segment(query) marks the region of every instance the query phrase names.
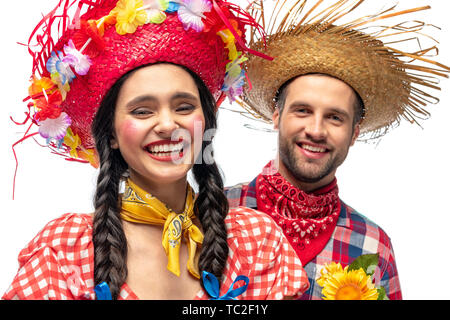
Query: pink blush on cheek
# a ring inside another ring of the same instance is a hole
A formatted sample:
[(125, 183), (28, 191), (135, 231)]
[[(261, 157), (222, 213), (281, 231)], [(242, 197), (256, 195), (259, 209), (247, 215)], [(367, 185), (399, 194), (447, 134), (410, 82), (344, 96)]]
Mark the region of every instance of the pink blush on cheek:
[(125, 120), (120, 124), (119, 128), (118, 133), (121, 139), (120, 140), (128, 141), (132, 141), (137, 137), (138, 129), (134, 120)]

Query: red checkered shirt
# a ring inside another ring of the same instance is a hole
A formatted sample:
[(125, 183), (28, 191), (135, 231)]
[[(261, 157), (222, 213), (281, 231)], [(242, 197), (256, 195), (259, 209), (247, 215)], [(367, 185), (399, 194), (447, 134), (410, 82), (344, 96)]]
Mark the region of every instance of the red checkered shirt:
[[(10, 299), (95, 299), (94, 286), (94, 249), (92, 239), (92, 216), (87, 214), (75, 214), (69, 213), (48, 223), (19, 254), (19, 270), (11, 285), (2, 298)], [(228, 236), (229, 254), (221, 286), (221, 295), (226, 293), (235, 278), (239, 275), (246, 275), (250, 280), (247, 290), (236, 299), (282, 299), (286, 296), (298, 296), (307, 290), (309, 284), (306, 274), (294, 250), (284, 236), (280, 227), (269, 217), (263, 213), (247, 208), (237, 208), (230, 211), (225, 220)], [(139, 299), (125, 282), (121, 289), (119, 299)], [(208, 295), (201, 289), (194, 299), (209, 299)]]
[[(400, 284), (393, 249), (390, 239), (384, 231), (377, 225), (350, 207), (341, 200), (341, 210), (336, 227), (331, 237), (324, 248), (317, 256), (304, 266), (307, 273), (310, 285), (309, 289), (299, 298), (302, 300), (317, 300), (322, 299), (322, 288), (317, 284), (316, 280), (321, 276), (320, 271), (325, 265), (332, 262), (341, 263), (342, 266), (346, 266), (352, 263), (354, 259), (363, 254), (379, 254), (379, 263), (374, 275), (376, 284), (384, 287), (387, 295), (390, 300), (398, 300), (402, 299)], [(226, 192), (230, 207), (244, 206), (250, 208), (257, 209), (256, 191), (256, 177), (253, 181), (226, 188)]]

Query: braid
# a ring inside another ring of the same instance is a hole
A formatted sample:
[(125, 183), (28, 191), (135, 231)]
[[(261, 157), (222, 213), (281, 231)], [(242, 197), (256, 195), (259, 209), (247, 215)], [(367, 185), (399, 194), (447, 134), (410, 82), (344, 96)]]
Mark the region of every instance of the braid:
[(127, 276), (126, 255), (127, 257), (127, 243), (119, 213), (120, 212), (119, 201), (119, 187), (121, 176), (124, 171), (117, 165), (117, 161), (114, 154), (116, 150), (110, 150), (109, 141), (105, 146), (98, 148), (99, 155), (102, 160), (97, 182), (97, 187), (94, 202), (95, 210), (93, 226), (93, 241), (95, 253), (94, 258), (94, 280), (96, 285), (106, 280), (110, 288), (113, 299), (117, 299), (122, 285), (125, 281)]
[(223, 191), (223, 181), (217, 166), (214, 162), (213, 164), (195, 164), (192, 171), (199, 186), (199, 193), (194, 205), (194, 212), (198, 217), (202, 225), (204, 233), (204, 239), (201, 253), (199, 259), (199, 270), (205, 270), (215, 275), (220, 283), (227, 259), (229, 250), (227, 240), (227, 233), (224, 220), (228, 212), (228, 203)]
[(94, 266), (94, 281), (96, 285), (105, 281), (108, 285), (113, 299), (117, 299), (122, 285), (125, 281), (127, 276), (127, 267), (126, 263), (127, 251), (127, 243), (120, 216), (120, 209), (119, 188), (122, 175), (128, 167), (119, 150), (111, 149), (111, 141), (113, 130), (115, 104), (121, 87), (127, 77), (122, 77), (108, 92), (102, 101), (92, 124), (92, 133), (96, 143), (96, 147), (100, 162), (100, 166), (94, 200), (94, 206), (95, 210), (93, 222)]

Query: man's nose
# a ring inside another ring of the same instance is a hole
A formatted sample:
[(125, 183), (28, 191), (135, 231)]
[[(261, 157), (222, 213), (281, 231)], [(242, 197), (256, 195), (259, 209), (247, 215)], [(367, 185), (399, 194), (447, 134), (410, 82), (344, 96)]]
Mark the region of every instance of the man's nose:
[(305, 129), (305, 131), (306, 135), (310, 137), (312, 140), (317, 141), (323, 141), (327, 136), (327, 130), (324, 121), (323, 117), (319, 115), (313, 117), (311, 117)]

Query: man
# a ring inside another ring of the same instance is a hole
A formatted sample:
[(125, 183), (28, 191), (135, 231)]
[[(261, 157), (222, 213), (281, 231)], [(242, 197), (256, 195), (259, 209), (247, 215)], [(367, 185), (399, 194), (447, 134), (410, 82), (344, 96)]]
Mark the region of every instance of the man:
[[(273, 57), (273, 62), (267, 62), (257, 58), (250, 58), (248, 63), (249, 77), (254, 89), (244, 91), (244, 103), (261, 117), (273, 121), (274, 128), (279, 131), (278, 147), (278, 158), (268, 164), (258, 176), (249, 183), (236, 186), (226, 189), (230, 207), (245, 206), (257, 209), (270, 215), (282, 228), (306, 269), (311, 286), (301, 299), (322, 299), (322, 288), (316, 281), (320, 276), (324, 266), (333, 262), (346, 266), (363, 254), (379, 254), (379, 262), (374, 274), (375, 285), (384, 287), (388, 299), (401, 299), (402, 295), (391, 240), (379, 226), (350, 207), (339, 198), (336, 176), (337, 168), (343, 163), (350, 148), (361, 134), (372, 137), (381, 137), (402, 117), (409, 118), (413, 112), (427, 114), (418, 104), (424, 105), (428, 94), (416, 90), (414, 85), (427, 83), (426, 79), (408, 74), (405, 70), (417, 68), (409, 61), (402, 61), (402, 57), (420, 58), (420, 56), (387, 47), (372, 35), (350, 29), (358, 21), (360, 26), (366, 23), (359, 20), (352, 21), (345, 25), (335, 26), (336, 19), (331, 13), (346, 15), (344, 11), (336, 13), (336, 6), (329, 7), (323, 15), (332, 17), (333, 21), (319, 18), (304, 25), (285, 22), (296, 20), (290, 15), (300, 12), (296, 6), (304, 5), (304, 1), (295, 5), (283, 19), (277, 34), (269, 35), (267, 43), (260, 41), (253, 42), (253, 47)], [(440, 76), (450, 70), (447, 66), (440, 65)], [(424, 73), (433, 73), (432, 68), (422, 67)], [(406, 11), (392, 14), (397, 15), (410, 12)], [(374, 14), (373, 19), (384, 18)], [(356, 8), (357, 4), (347, 12)]]

